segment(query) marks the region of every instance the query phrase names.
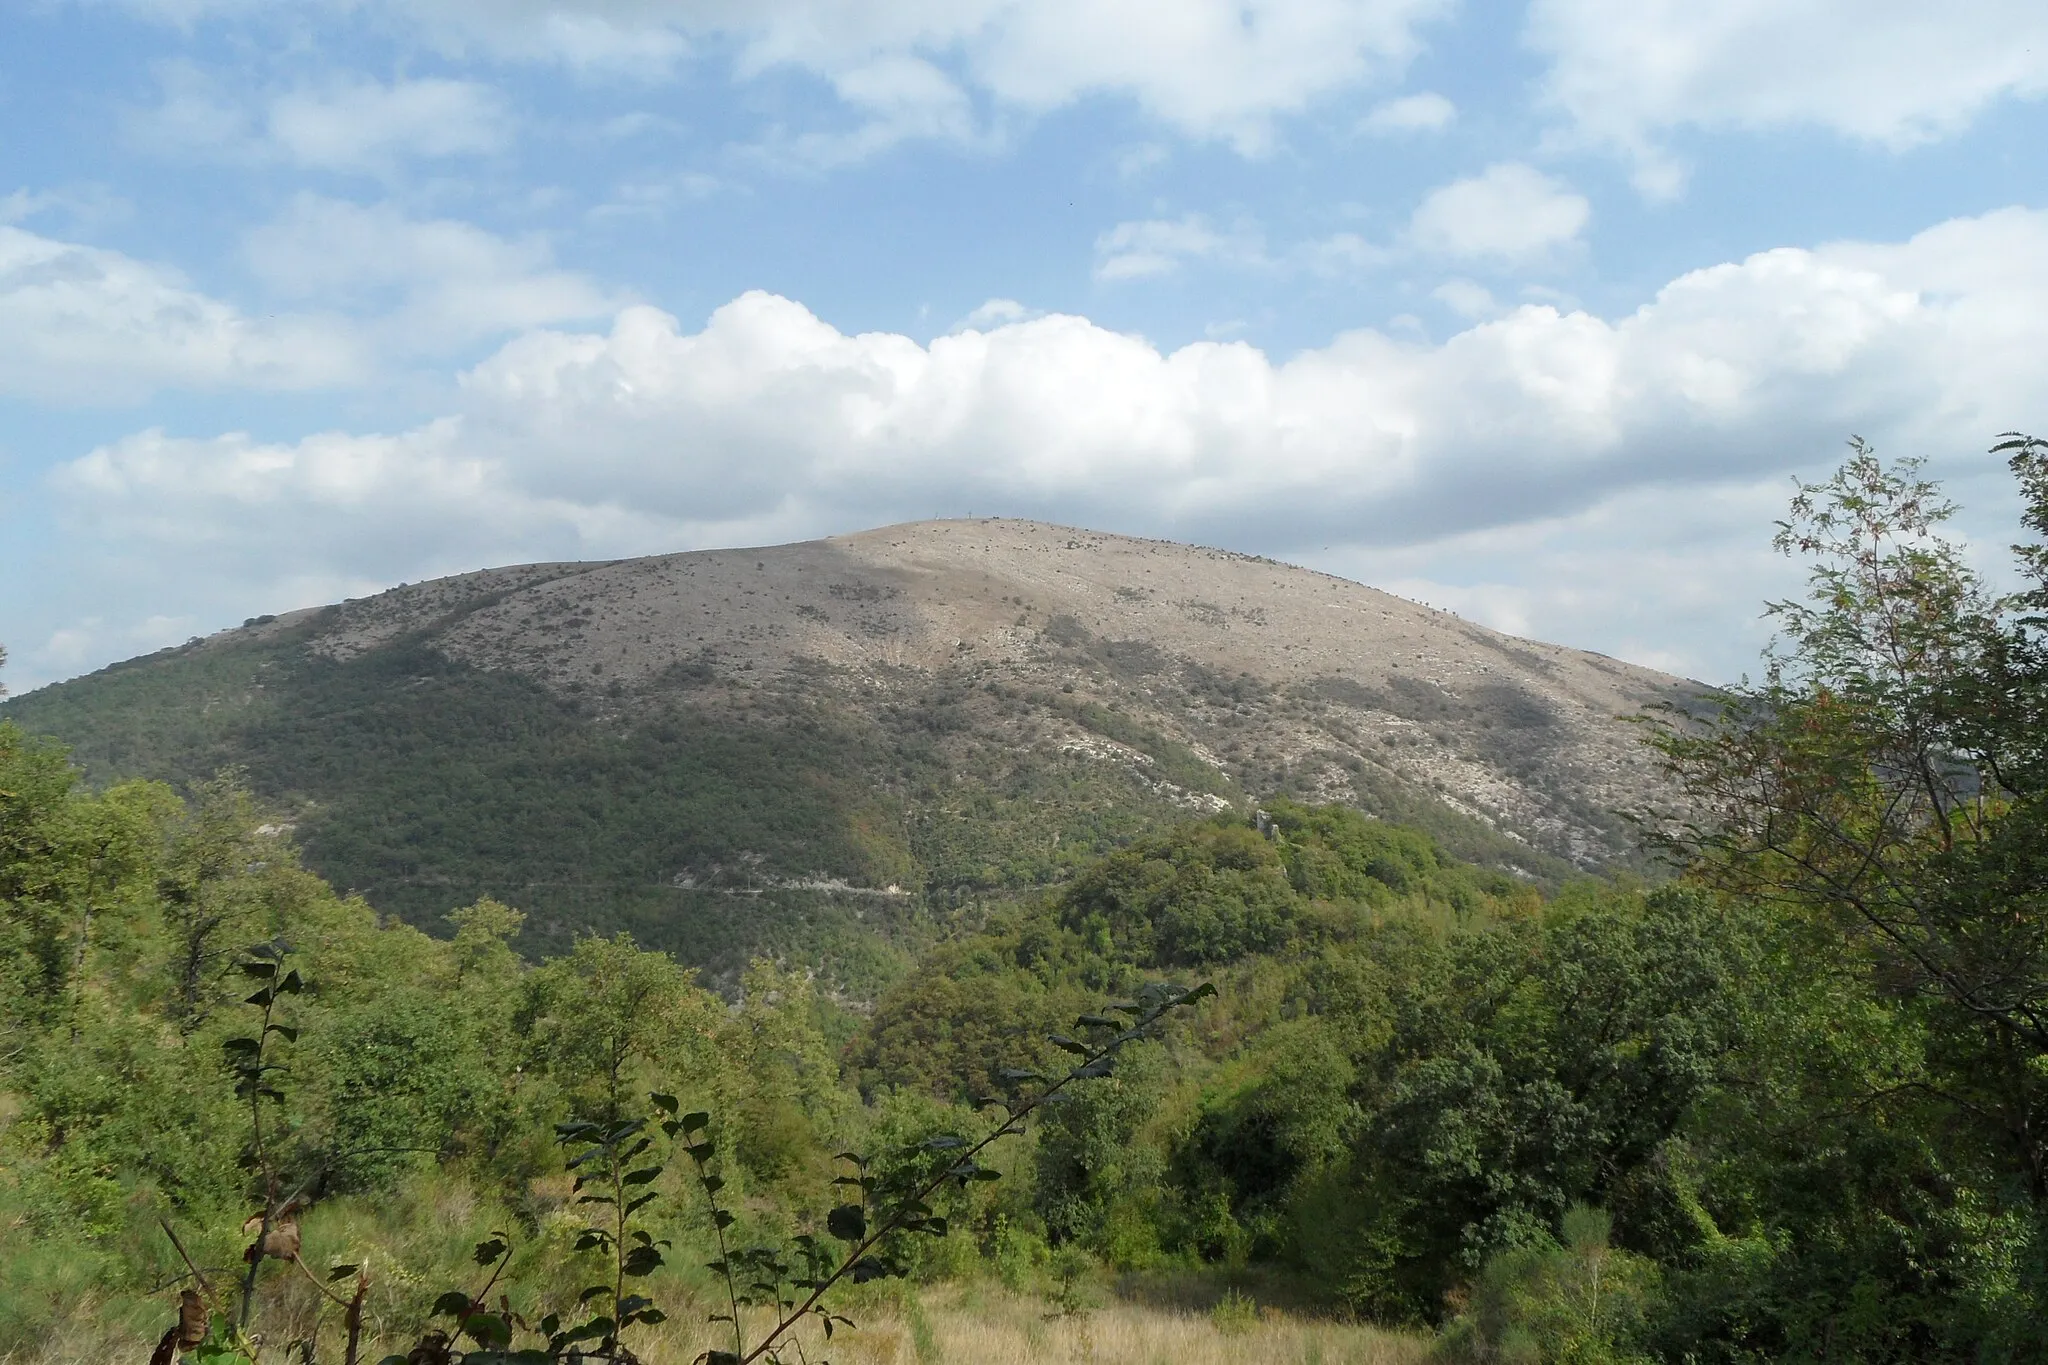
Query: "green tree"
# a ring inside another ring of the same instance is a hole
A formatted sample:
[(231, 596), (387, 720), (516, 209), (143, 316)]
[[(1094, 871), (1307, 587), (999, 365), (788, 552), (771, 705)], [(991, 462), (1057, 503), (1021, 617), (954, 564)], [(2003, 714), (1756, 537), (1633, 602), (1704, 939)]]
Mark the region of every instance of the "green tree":
[[(1716, 1294), (1749, 1307), (1724, 1321), (1732, 1338), (1782, 1350), (1859, 1349), (1877, 1358), (1995, 1358), (2048, 1347), (2048, 925), (2048, 640), (2048, 548), (2016, 545), (2024, 591), (1994, 595), (1942, 529), (1955, 510), (1911, 460), (1888, 466), (1860, 441), (1832, 478), (1800, 489), (1775, 543), (1810, 562), (1808, 600), (1772, 604), (1780, 631), (1763, 681), (1728, 690), (1708, 725), (1670, 724), (1655, 741), (1692, 814), (1660, 831), (1697, 882), (1779, 916), (1809, 961), (1851, 988), (1851, 998), (1814, 1016), (1813, 1038), (1772, 1041), (1800, 1064), (1777, 1114), (1754, 1113), (1746, 1160), (1723, 1163), (1721, 1189), (1747, 1188), (1748, 1211), (1775, 1235), (1738, 1255), (1711, 1240), (1690, 1273), (1717, 1280)], [(2048, 533), (2048, 446), (2015, 436), (2002, 441), (2026, 501), (2025, 526)]]
[(1477, 1283), (1471, 1310), (1447, 1335), (1445, 1354), (1522, 1365), (1619, 1365), (1652, 1360), (1643, 1348), (1659, 1285), (1654, 1263), (1609, 1245), (1613, 1222), (1604, 1210), (1575, 1205), (1564, 1214), (1558, 1240), (1547, 1237), (1492, 1256)]
[(524, 979), (515, 1024), (533, 1063), (554, 1083), (571, 1118), (606, 1125), (622, 1123), (638, 1112), (637, 1097), (680, 1058), (701, 1053), (707, 1016), (716, 1007), (693, 982), (693, 975), (664, 954), (640, 949), (624, 933), (611, 938), (589, 937), (579, 940), (571, 953), (532, 972)]

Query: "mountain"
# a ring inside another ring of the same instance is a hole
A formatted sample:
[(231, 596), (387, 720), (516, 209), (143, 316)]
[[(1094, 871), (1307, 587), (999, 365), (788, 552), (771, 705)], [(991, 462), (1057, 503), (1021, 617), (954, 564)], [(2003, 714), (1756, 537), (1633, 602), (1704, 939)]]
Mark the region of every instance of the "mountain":
[(1629, 857), (1621, 811), (1659, 795), (1628, 715), (1697, 694), (1697, 685), (1595, 654), (1516, 639), (1350, 581), (1254, 556), (1016, 520), (931, 521), (781, 547), (484, 570), (273, 617), (7, 701), (0, 715), (64, 740), (95, 778), (136, 775), (187, 781), (232, 766), (294, 825), (312, 868), (384, 909), (432, 927), (447, 910), (488, 893), (528, 910), (531, 946), (545, 951), (584, 931), (623, 929), (724, 976), (758, 950), (822, 962), (845, 989), (863, 995), (899, 968), (905, 947), (956, 915), (1058, 879), (1083, 858), (1173, 820), (1277, 794), (1348, 803), (1428, 829), (1453, 853), (1549, 883)]

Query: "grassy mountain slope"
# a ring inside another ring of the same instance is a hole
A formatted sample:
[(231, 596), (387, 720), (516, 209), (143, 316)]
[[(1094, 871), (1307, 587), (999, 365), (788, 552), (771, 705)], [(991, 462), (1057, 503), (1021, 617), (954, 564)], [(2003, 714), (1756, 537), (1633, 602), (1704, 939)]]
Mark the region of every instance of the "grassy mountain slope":
[(1515, 640), (1341, 579), (1240, 555), (1020, 521), (931, 522), (792, 546), (483, 571), (249, 625), (9, 701), (0, 712), (66, 741), (90, 773), (190, 779), (232, 765), (293, 821), (313, 868), (386, 910), (431, 927), (447, 909), (488, 893), (528, 908), (534, 949), (557, 949), (581, 929), (621, 927), (723, 975), (763, 948), (829, 964), (843, 987), (870, 995), (948, 913), (1061, 879), (1081, 860), (1181, 817), (1276, 793), (1342, 801), (1428, 828), (1458, 855), (1550, 882), (1623, 851), (1612, 811), (1652, 796), (1623, 715), (1685, 691), (1676, 680), (1593, 655)]

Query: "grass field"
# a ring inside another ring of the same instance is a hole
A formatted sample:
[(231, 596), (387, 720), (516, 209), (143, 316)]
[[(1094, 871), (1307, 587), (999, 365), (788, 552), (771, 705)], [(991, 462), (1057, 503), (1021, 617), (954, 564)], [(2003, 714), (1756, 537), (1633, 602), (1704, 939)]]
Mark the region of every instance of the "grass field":
[[(1429, 1337), (1260, 1309), (1241, 1315), (1116, 1300), (1113, 1295), (1101, 1306), (1064, 1314), (1044, 1299), (982, 1284), (940, 1287), (862, 1312), (858, 1330), (840, 1329), (831, 1344), (806, 1333), (805, 1358), (847, 1365), (1418, 1365), (1428, 1357)], [(152, 1325), (129, 1310), (102, 1317), (75, 1316), (66, 1332), (0, 1359), (11, 1365), (145, 1365), (155, 1341)], [(697, 1313), (683, 1312), (633, 1343), (646, 1365), (685, 1365), (715, 1343)], [(329, 1320), (319, 1333), (315, 1361), (340, 1361), (343, 1347), (338, 1322)], [(373, 1362), (412, 1347), (410, 1338), (365, 1341), (363, 1359)], [(282, 1349), (264, 1352), (267, 1360), (288, 1359)]]

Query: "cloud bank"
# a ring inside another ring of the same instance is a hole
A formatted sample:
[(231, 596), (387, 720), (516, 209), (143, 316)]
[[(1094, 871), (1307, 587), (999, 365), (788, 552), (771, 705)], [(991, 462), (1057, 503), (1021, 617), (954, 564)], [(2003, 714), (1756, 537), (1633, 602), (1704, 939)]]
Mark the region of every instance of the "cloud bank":
[[(660, 309), (628, 306), (602, 331), (538, 330), (511, 341), (463, 376), (456, 411), (396, 434), (330, 433), (284, 443), (147, 431), (103, 446), (55, 471), (53, 485), (73, 519), (130, 558), (243, 583), (282, 563), (338, 581), (396, 581), (493, 562), (770, 541), (934, 515), (1002, 513), (1229, 544), (1375, 571), (1508, 625), (1558, 634), (1561, 621), (1613, 611), (1616, 588), (1646, 611), (1663, 595), (1698, 592), (1677, 566), (1665, 583), (1567, 535), (1628, 506), (1627, 527), (1699, 525), (1701, 502), (1831, 458), (1851, 430), (1905, 449), (1978, 449), (1993, 431), (2048, 421), (2033, 362), (2048, 341), (2048, 214), (2018, 209), (1944, 223), (1907, 241), (1775, 250), (1683, 276), (1620, 319), (1525, 305), (1431, 345), (1362, 330), (1283, 360), (1241, 343), (1198, 343), (1170, 351), (1072, 315), (1029, 318), (918, 341), (893, 333), (843, 334), (791, 299), (751, 292), (720, 308), (694, 332)], [(1519, 564), (1522, 588), (1487, 588), (1445, 568), (1549, 554), (1568, 584)], [(1642, 543), (1676, 567), (1686, 537), (1669, 528)], [(1736, 498), (1759, 544), (1770, 515), (1747, 493)], [(1726, 544), (1696, 536), (1710, 560)]]

